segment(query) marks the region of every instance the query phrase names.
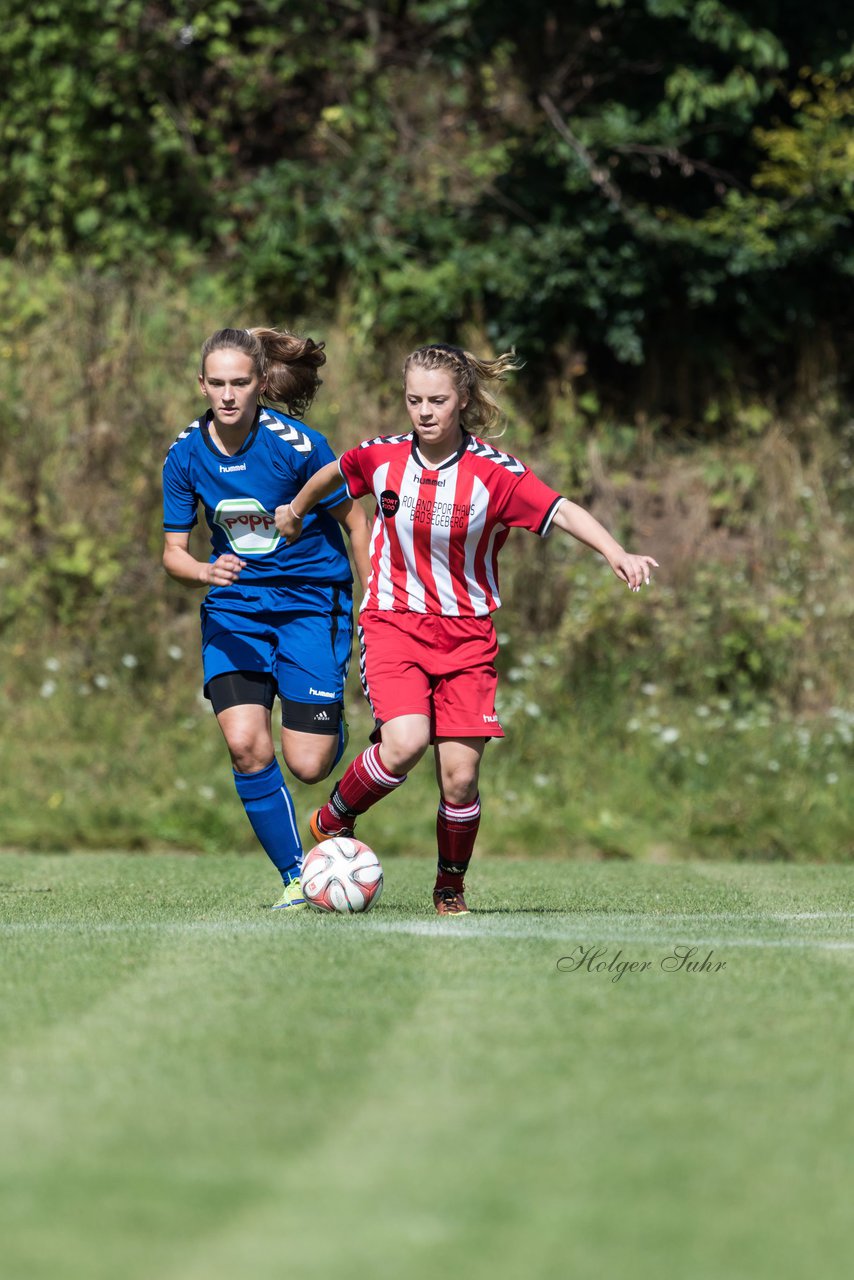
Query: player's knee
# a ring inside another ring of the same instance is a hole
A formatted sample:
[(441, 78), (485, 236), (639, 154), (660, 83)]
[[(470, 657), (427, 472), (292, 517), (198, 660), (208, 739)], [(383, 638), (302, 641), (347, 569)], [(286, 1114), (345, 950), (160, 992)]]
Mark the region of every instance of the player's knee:
[(262, 739), (250, 734), (237, 734), (226, 739), (233, 767), (239, 773), (252, 773), (267, 767), (272, 761), (274, 757), (272, 742), (266, 739)]
[(448, 803), (456, 806), (472, 804), (477, 797), (479, 789), (479, 761), (464, 758), (457, 760), (442, 760), (440, 774), (440, 787), (443, 796)]
[(396, 775), (402, 775), (410, 772), (423, 756), (429, 743), (415, 737), (396, 739), (388, 743), (383, 738), (381, 750), (381, 760), (386, 769)]
[(429, 719), (426, 715), (416, 714), (405, 714), (386, 721), (381, 725), (380, 736), (381, 740), (380, 757), (383, 766), (393, 774), (401, 775), (409, 773), (421, 759), (430, 745), (431, 728)]
[(459, 806), (472, 804), (477, 797), (479, 789), (479, 783), (478, 776), (465, 773), (458, 773), (447, 779), (443, 779), (441, 788), (444, 799), (452, 805)]

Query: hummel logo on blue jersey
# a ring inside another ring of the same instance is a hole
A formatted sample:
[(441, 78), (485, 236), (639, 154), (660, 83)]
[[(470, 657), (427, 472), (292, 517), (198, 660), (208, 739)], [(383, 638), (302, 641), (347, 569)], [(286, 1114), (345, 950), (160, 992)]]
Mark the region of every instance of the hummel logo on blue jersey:
[(245, 463), (228, 466), (219, 465), (219, 469), (220, 473), (242, 472), (247, 470), (247, 465)]
[(310, 695), (323, 697), (334, 698), (335, 694), (329, 691), (320, 690), (310, 687), (309, 690)]
[(271, 414), (262, 412), (258, 420), (281, 439), (292, 446), (296, 450), (301, 453), (310, 453), (314, 449), (311, 440), (304, 432), (299, 431), (293, 423), (289, 422), (282, 423)]

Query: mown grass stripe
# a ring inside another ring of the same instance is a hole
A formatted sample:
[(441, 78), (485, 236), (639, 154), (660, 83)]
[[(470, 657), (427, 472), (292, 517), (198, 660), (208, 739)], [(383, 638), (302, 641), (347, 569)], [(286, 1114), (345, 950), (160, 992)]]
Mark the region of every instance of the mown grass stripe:
[[(517, 1275), (661, 1277), (846, 1280), (850, 1269), (850, 1110), (841, 1082), (850, 1052), (851, 869), (728, 866), (713, 876), (696, 868), (548, 863), (518, 865), (485, 861), (476, 871), (477, 914), (447, 922), (432, 914), (426, 860), (394, 860), (379, 909), (363, 918), (282, 917), (264, 909), (272, 890), (262, 860), (70, 857), (0, 859), (2, 878), (26, 889), (3, 897), (0, 1024), (0, 1197), (4, 1205), (3, 1268), (19, 1280), (151, 1280), (231, 1280), (236, 1274), (278, 1280), (284, 1267), (302, 1280), (395, 1280), (510, 1280)], [(696, 975), (556, 973), (556, 961), (580, 943), (603, 945), (611, 959), (658, 961), (675, 942), (714, 950), (725, 970)]]

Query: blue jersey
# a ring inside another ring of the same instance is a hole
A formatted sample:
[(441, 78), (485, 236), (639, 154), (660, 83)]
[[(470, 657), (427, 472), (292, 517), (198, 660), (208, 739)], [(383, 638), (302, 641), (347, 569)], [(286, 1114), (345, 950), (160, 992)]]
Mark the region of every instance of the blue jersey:
[(229, 552), (246, 561), (235, 588), (292, 587), (300, 583), (351, 584), (352, 575), (340, 525), (328, 511), (348, 498), (344, 484), (305, 518), (302, 536), (289, 547), (280, 536), (274, 522), (275, 507), (289, 502), (316, 471), (336, 457), (322, 434), (276, 410), (261, 407), (252, 430), (239, 452), (232, 456), (224, 455), (211, 440), (209, 431), (210, 411), (183, 431), (169, 451), (163, 468), (164, 531), (188, 532), (197, 524), (197, 505), (202, 503), (211, 536), (211, 561)]

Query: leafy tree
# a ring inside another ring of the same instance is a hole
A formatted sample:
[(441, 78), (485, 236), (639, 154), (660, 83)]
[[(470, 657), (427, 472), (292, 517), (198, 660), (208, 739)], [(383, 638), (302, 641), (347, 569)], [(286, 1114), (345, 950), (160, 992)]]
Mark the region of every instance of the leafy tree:
[(451, 333), (473, 318), (497, 346), (515, 342), (532, 364), (562, 377), (588, 366), (599, 384), (660, 411), (687, 415), (716, 393), (727, 372), (782, 384), (832, 301), (837, 321), (830, 345), (842, 349), (851, 335), (851, 28), (847, 8), (822, 0), (806, 8), (772, 0), (733, 5), (716, 0), (581, 0), (572, 6), (529, 0), (523, 12), (508, 0), (341, 0), (306, 6), (291, 0), (4, 0), (6, 35), (0, 54), (5, 93), (0, 109), (2, 243), (7, 253), (69, 255), (130, 273), (157, 258), (179, 265), (205, 253), (278, 315), (346, 303), (356, 336), (373, 343)]

